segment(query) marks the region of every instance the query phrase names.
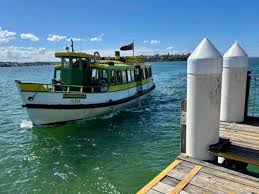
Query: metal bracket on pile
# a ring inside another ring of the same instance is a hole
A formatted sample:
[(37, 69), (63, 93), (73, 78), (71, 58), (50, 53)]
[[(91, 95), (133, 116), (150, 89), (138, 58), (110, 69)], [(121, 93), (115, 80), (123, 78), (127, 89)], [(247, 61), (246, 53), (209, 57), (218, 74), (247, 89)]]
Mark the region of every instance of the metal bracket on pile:
[(181, 125), (186, 125), (186, 112), (182, 111), (181, 114)]

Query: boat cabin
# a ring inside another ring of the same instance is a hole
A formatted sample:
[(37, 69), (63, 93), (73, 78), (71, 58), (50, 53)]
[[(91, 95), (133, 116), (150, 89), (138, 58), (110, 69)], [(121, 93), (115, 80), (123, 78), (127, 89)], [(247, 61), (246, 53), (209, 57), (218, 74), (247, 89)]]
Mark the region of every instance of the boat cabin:
[[(64, 86), (69, 85), (73, 91), (79, 91), (83, 86), (83, 92), (97, 92), (114, 91), (120, 88), (126, 88), (128, 84), (137, 83), (141, 84), (142, 81), (152, 77), (152, 73), (151, 66), (143, 63), (138, 57), (130, 57), (126, 58), (126, 62), (118, 61), (101, 61), (99, 55), (99, 58), (94, 55), (84, 53), (68, 52), (56, 52), (55, 57), (61, 58), (61, 64), (56, 65), (54, 71), (54, 76), (53, 83), (59, 86), (55, 90), (62, 90), (65, 88), (60, 86)], [(123, 86), (121, 87), (114, 87), (116, 86)]]

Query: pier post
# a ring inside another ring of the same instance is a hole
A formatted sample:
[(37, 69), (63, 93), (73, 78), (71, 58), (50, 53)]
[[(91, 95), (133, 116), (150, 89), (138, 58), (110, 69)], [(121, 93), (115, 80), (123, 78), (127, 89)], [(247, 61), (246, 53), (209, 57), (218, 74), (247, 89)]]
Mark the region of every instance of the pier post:
[(203, 160), (213, 160), (217, 158), (208, 154), (208, 149), (209, 145), (217, 143), (219, 140), (220, 109), (221, 88), (222, 72), (222, 56), (210, 41), (206, 37), (202, 41), (192, 53), (187, 62), (187, 98), (186, 141), (186, 154), (193, 158)]
[(244, 121), (244, 116), (246, 96), (247, 69), (248, 61), (248, 57), (244, 50), (240, 46), (236, 41), (228, 50), (223, 57), (223, 65), (222, 84), (221, 107), (220, 120), (230, 122), (240, 122)]

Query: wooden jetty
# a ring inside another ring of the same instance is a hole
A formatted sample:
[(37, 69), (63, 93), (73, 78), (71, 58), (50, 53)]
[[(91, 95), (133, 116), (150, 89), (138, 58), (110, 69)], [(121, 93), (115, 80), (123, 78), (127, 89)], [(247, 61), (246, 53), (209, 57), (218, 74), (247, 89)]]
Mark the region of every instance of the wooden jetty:
[(259, 193), (259, 179), (248, 175), (221, 167), (214, 164), (190, 158), (183, 154), (180, 154), (174, 162), (170, 165), (156, 177), (138, 192), (138, 194), (145, 193), (151, 194), (172, 193), (179, 193), (183, 194), (190, 193), (226, 193), (230, 194), (237, 193)]
[[(181, 153), (172, 164), (171, 164), (139, 191), (138, 194), (146, 193), (153, 194), (170, 193), (174, 194), (179, 193), (183, 194), (190, 193), (244, 193), (259, 194), (259, 175), (247, 170), (248, 165), (257, 165), (259, 168), (259, 118), (248, 118), (250, 87), (251, 77), (249, 71), (246, 76), (248, 61), (248, 56), (236, 41), (223, 56), (223, 57), (211, 42), (205, 37), (192, 53), (187, 62), (187, 89), (188, 111), (186, 101), (183, 101), (181, 105), (182, 110), (181, 119)], [(220, 122), (220, 120), (225, 121), (229, 122)], [(254, 90), (254, 99), (256, 94)]]
[[(230, 193), (228, 194), (237, 193), (259, 193), (259, 179), (250, 175), (244, 173), (247, 164), (259, 165), (259, 122), (255, 120), (251, 120), (244, 124), (221, 122), (220, 127), (220, 138), (229, 139), (231, 143), (221, 151), (217, 152), (208, 150), (210, 154), (216, 155), (225, 158), (225, 166), (220, 166), (215, 163), (211, 163), (194, 159), (187, 156), (183, 153), (178, 156), (176, 160), (139, 191), (138, 194), (147, 193), (151, 194), (168, 193), (179, 193), (183, 194), (188, 193)], [(184, 137), (184, 125), (182, 127), (182, 143), (185, 142)], [(184, 118), (182, 123), (184, 124)], [(183, 144), (182, 147), (186, 147)]]

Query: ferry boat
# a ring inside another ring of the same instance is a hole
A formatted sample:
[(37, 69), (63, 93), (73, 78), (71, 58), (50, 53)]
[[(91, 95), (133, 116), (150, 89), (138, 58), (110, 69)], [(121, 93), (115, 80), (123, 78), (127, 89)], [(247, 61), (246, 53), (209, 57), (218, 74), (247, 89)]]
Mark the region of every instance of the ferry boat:
[(115, 111), (135, 102), (135, 101), (145, 97), (156, 87), (152, 77), (152, 72), (151, 65), (145, 63), (143, 58), (130, 56), (124, 58), (120, 57), (119, 51), (115, 51), (115, 60), (108, 60), (102, 61), (98, 52), (95, 52), (93, 55), (79, 52), (74, 52), (72, 48), (72, 52), (56, 52), (54, 57), (61, 58), (61, 63), (54, 66), (54, 77), (50, 84), (38, 83), (26, 83), (16, 80), (16, 82), (23, 104), (31, 120), (34, 125), (40, 125), (58, 123), (90, 118), (100, 116)]

